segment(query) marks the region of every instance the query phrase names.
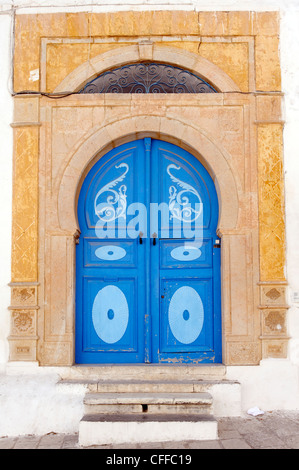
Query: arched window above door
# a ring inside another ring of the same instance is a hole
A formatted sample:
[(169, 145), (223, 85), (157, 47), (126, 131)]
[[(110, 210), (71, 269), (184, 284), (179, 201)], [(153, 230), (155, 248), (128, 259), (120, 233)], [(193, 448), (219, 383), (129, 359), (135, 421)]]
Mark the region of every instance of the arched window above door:
[(111, 70), (104, 72), (85, 85), (79, 92), (87, 94), (118, 93), (127, 93), (132, 94), (137, 93), (141, 94), (160, 93), (168, 94), (169, 93), (217, 93), (217, 90), (210, 84), (203, 79), (187, 70), (172, 65), (153, 62), (143, 62), (130, 64)]

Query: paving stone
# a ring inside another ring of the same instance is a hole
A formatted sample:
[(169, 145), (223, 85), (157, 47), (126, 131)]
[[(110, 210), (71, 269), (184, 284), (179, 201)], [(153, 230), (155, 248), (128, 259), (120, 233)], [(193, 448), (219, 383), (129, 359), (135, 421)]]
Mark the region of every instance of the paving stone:
[[(218, 420), (219, 440), (207, 441), (190, 441), (155, 443), (155, 442), (140, 444), (126, 444), (111, 446), (107, 445), (101, 446), (92, 446), (87, 449), (190, 449), (299, 449), (299, 412), (272, 412), (256, 418), (223, 418)], [(0, 438), (0, 449), (82, 449), (78, 444), (78, 434), (71, 434), (67, 435), (51, 433), (43, 436), (24, 436)]]
[(78, 434), (74, 435), (66, 435), (64, 438), (62, 446), (62, 449), (70, 449), (74, 448), (79, 447), (78, 444)]
[(277, 436), (281, 437), (282, 438), (287, 437), (293, 435), (299, 435), (299, 424), (296, 423), (288, 419), (285, 423), (284, 421), (284, 425), (282, 428), (281, 424), (281, 420), (278, 420), (274, 423), (269, 422), (269, 426), (271, 430), (277, 434)]
[(188, 441), (184, 441), (182, 442), (166, 442), (162, 443), (162, 448), (165, 449), (174, 449), (183, 450), (188, 448)]
[(162, 443), (142, 443), (141, 448), (142, 449), (162, 449), (163, 447), (162, 448)]
[(59, 449), (62, 447), (65, 436), (66, 435), (56, 434), (48, 434), (42, 437), (38, 447), (40, 449), (50, 448), (55, 449)]
[[(141, 448), (141, 444), (135, 443), (126, 443), (122, 444), (118, 444), (112, 445), (111, 444), (110, 449), (129, 449), (139, 449)], [(108, 447), (105, 448), (109, 448), (109, 445)]]
[(221, 441), (190, 441), (189, 440), (187, 449), (204, 449), (208, 450), (211, 449), (211, 450), (215, 449), (215, 450), (219, 449), (223, 449), (222, 444), (221, 446)]
[(229, 418), (223, 418), (218, 420), (218, 428), (219, 432), (224, 431), (231, 431), (235, 430), (237, 425), (236, 420), (237, 419)]
[(13, 449), (17, 440), (17, 438), (1, 438), (0, 441), (0, 449)]
[(274, 446), (283, 448), (286, 444), (274, 434), (269, 434), (267, 435), (259, 433), (252, 433), (243, 436), (244, 440), (253, 448), (257, 449), (261, 448), (270, 447)]
[(232, 439), (242, 439), (242, 437), (240, 433), (236, 430), (232, 429), (234, 430), (220, 430), (218, 431), (219, 439), (223, 440)]
[(257, 433), (255, 432), (263, 433), (267, 433), (268, 428), (264, 423), (257, 419), (253, 420), (249, 419), (243, 419), (237, 418), (236, 421), (235, 429), (242, 435), (246, 435), (252, 433), (252, 432)]
[(229, 439), (227, 440), (222, 440), (221, 442), (225, 450), (226, 449), (233, 449), (237, 450), (246, 449), (253, 449), (246, 442), (244, 439)]
[(293, 449), (299, 449), (299, 436), (297, 435), (295, 436), (289, 436), (288, 441), (287, 439), (287, 444), (288, 448)]
[(14, 449), (37, 449), (40, 441), (41, 439), (41, 437), (35, 436), (24, 436), (24, 437), (17, 439)]

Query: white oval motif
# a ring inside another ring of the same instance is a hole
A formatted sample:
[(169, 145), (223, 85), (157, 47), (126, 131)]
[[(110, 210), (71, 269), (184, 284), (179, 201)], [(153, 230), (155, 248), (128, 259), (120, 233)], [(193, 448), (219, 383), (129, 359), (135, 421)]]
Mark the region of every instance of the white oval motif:
[(184, 246), (180, 247), (177, 247), (172, 250), (170, 254), (172, 258), (181, 261), (192, 261), (197, 259), (200, 258), (200, 257), (202, 253), (200, 249), (196, 247), (190, 246)]
[(109, 344), (117, 343), (124, 335), (128, 326), (129, 316), (129, 310), (126, 298), (123, 292), (116, 286), (111, 285), (105, 287), (99, 291), (95, 298), (92, 309), (92, 319), (95, 330), (100, 339)]
[(204, 321), (204, 310), (202, 301), (198, 293), (192, 287), (185, 286), (178, 289), (173, 295), (170, 302), (168, 316), (170, 328), (174, 336), (180, 343), (187, 344), (193, 343), (199, 336), (202, 330)]
[(102, 260), (107, 260), (112, 261), (119, 260), (125, 257), (127, 253), (126, 254), (126, 250), (122, 248), (115, 245), (109, 245), (107, 246), (103, 246), (98, 248), (95, 252), (96, 257)]

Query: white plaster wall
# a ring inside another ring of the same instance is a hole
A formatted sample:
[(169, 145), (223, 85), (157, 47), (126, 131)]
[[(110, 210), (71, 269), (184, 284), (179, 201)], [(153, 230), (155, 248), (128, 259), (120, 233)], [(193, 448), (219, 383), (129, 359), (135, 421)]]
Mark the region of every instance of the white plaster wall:
[(0, 374), (0, 437), (32, 434), (41, 435), (52, 432), (61, 433), (72, 433), (77, 432), (79, 423), (84, 411), (83, 398), (86, 392), (85, 386), (78, 384), (65, 386), (57, 384), (59, 377), (55, 372), (44, 369), (39, 371), (31, 370), (26, 371), (28, 367), (24, 367), (23, 371), (19, 371), (12, 374)]
[(6, 339), (9, 333), (9, 313), (7, 309), (10, 302), (10, 289), (7, 284), (10, 282), (11, 236), (11, 210), (12, 188), (12, 131), (10, 124), (12, 121), (12, 99), (9, 92), (11, 67), (10, 69), (11, 58), (10, 49), (11, 19), (11, 15), (0, 15), (0, 101), (0, 203), (0, 212), (1, 216), (0, 223), (0, 372), (8, 357), (8, 344)]
[(299, 246), (297, 242), (299, 231), (299, 187), (298, 183), (299, 167), (298, 135), (299, 123), (299, 62), (293, 58), (296, 57), (299, 44), (299, 1), (296, 7), (285, 10), (282, 15), (281, 50), (282, 80), (283, 90), (285, 94), (285, 118), (286, 122), (284, 132), (284, 158), (285, 180), (286, 214), (287, 258), (287, 276), (289, 284), (289, 304), (291, 307), (288, 314), (289, 333), (291, 337), (289, 352), (291, 362), (299, 367), (299, 298), (294, 298), (294, 294), (299, 293)]
[[(18, 14), (27, 13), (42, 13), (60, 11), (103, 11), (128, 10), (127, 3), (122, 0), (0, 0), (0, 103), (1, 107), (0, 122), (0, 190), (1, 212), (0, 241), (0, 413), (0, 436), (34, 433), (39, 434), (52, 431), (57, 432), (75, 432), (82, 413), (82, 398), (84, 394), (84, 386), (72, 387), (69, 391), (57, 386), (58, 374), (42, 368), (32, 370), (23, 364), (15, 365), (7, 364), (8, 353), (7, 338), (9, 331), (9, 313), (7, 309), (10, 302), (8, 284), (10, 280), (11, 228), (12, 131), (10, 125), (12, 118), (12, 100), (10, 94), (11, 62), (12, 58), (10, 53), (11, 13), (13, 8)], [(130, 0), (130, 9), (141, 10), (149, 9), (208, 10), (247, 10), (256, 11), (279, 10), (281, 14), (281, 47), (282, 83), (285, 100), (284, 112), (286, 124), (284, 132), (287, 251), (286, 273), (290, 286), (288, 324), (290, 338), (289, 357), (285, 360), (266, 360), (258, 367), (228, 367), (227, 378), (240, 381), (242, 385), (242, 408), (243, 412), (254, 406), (258, 406), (266, 411), (277, 409), (299, 409), (299, 303), (293, 295), (299, 291), (299, 153), (297, 140), (299, 127), (299, 63), (297, 59), (299, 47), (299, 0), (209, 0)]]

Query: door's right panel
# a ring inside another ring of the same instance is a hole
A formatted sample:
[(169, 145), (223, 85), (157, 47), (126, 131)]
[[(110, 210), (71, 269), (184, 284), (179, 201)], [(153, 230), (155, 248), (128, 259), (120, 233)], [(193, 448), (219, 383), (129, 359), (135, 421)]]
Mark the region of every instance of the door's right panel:
[(216, 232), (218, 217), (218, 200), (213, 182), (209, 174), (196, 158), (178, 147), (161, 141), (153, 141), (152, 152), (152, 201), (160, 208), (158, 222), (153, 222), (157, 238), (156, 242), (152, 241), (152, 292), (153, 362), (184, 363), (221, 362), (220, 259), (220, 250), (216, 247)]

